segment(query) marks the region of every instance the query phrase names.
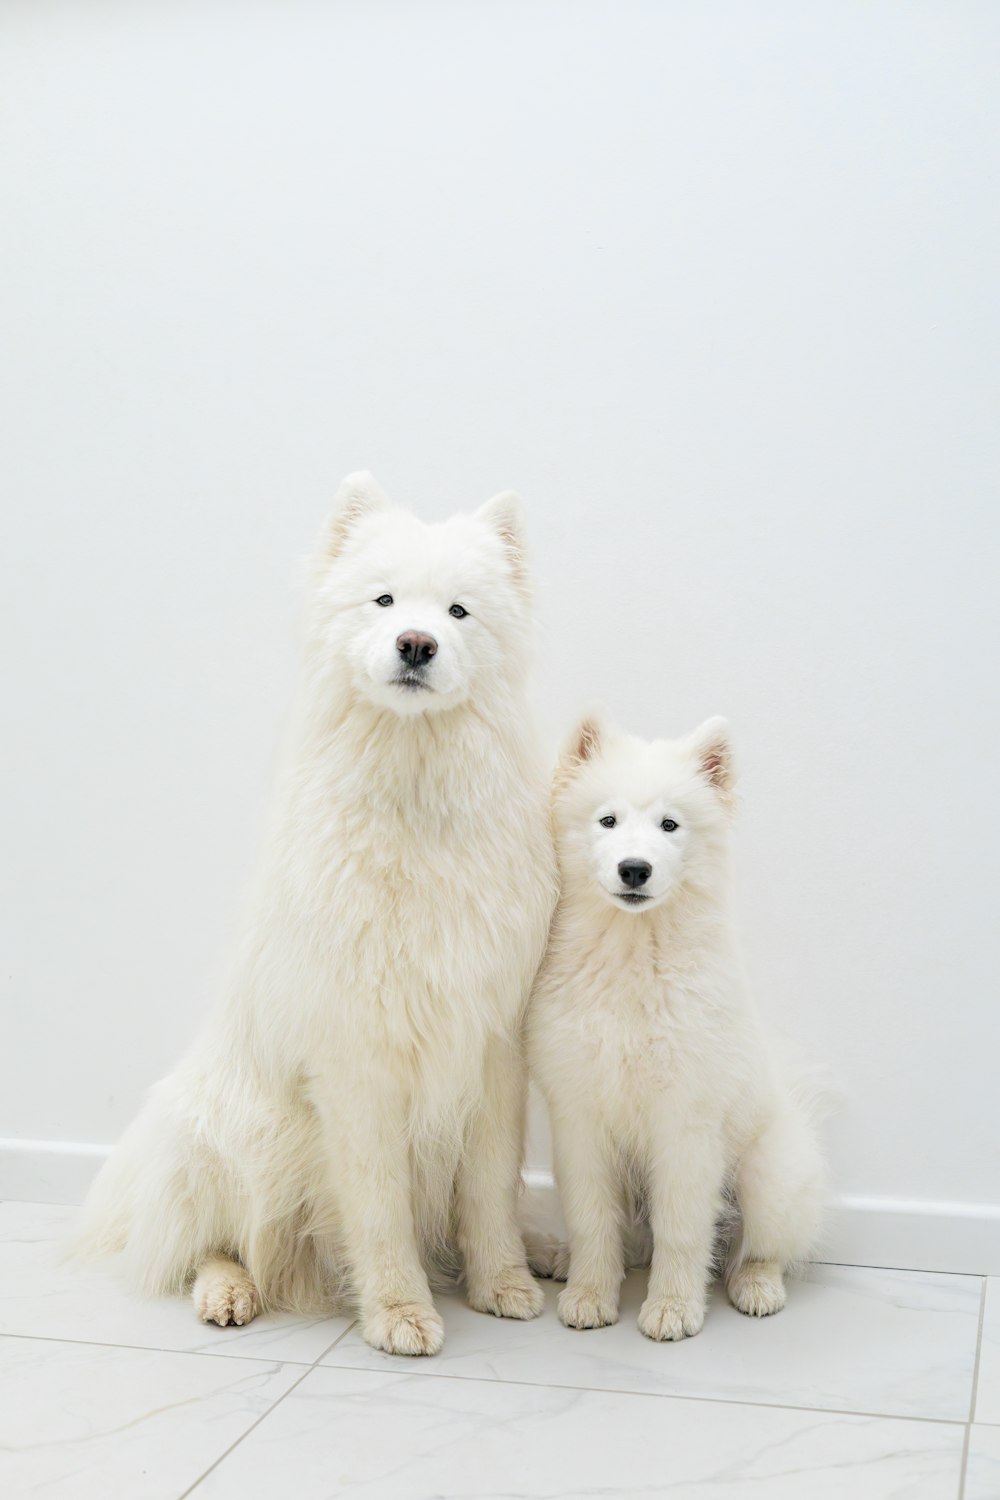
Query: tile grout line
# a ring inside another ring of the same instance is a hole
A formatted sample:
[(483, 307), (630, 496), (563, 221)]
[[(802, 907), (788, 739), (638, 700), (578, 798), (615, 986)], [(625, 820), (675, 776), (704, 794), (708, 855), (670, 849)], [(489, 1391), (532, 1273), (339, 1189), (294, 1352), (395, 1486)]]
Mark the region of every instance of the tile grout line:
[(963, 1500), (965, 1493), (969, 1452), (971, 1441), (972, 1426), (975, 1420), (978, 1398), (978, 1387), (987, 1295), (989, 1281), (984, 1276), (982, 1284), (976, 1351), (974, 1365), (969, 1415), (965, 1430), (961, 1462), (958, 1500)]
[(183, 1491), (177, 1500), (186, 1500), (210, 1473), (217, 1468), (251, 1432), (284, 1401), (311, 1372), (312, 1366), (305, 1368), (297, 1379), (254, 1421), (247, 1428), (188, 1488)]
[(968, 1460), (971, 1436), (971, 1423), (966, 1423), (964, 1430), (963, 1441), (960, 1464), (959, 1481), (957, 1500), (964, 1500), (966, 1484)]
[[(302, 1365), (309, 1369), (316, 1362), (276, 1355), (253, 1354), (245, 1353), (231, 1354), (200, 1348), (173, 1348), (156, 1345), (132, 1344), (122, 1344), (106, 1340), (63, 1337), (26, 1333), (17, 1333), (0, 1330), (0, 1339), (19, 1339), (87, 1347), (120, 1349), (126, 1351), (173, 1354), (212, 1358), (239, 1359), (269, 1364)], [(342, 1333), (323, 1349), (318, 1358), (330, 1352), (354, 1325), (353, 1321)]]
[[(496, 1378), (432, 1374), (422, 1378), (464, 1380), (479, 1384), (574, 1391), (581, 1393), (595, 1393), (625, 1396), (645, 1396), (663, 1400), (694, 1401), (748, 1407), (753, 1409), (794, 1411), (807, 1414), (845, 1416), (879, 1420), (919, 1422), (952, 1427), (962, 1425), (962, 1419), (905, 1416), (897, 1414), (864, 1412), (833, 1408), (792, 1406), (775, 1403), (741, 1401), (735, 1398), (696, 1396), (688, 1394), (624, 1390), (596, 1387), (569, 1386), (557, 1383), (502, 1380)], [(300, 1386), (309, 1374), (320, 1368), (333, 1369), (359, 1374), (377, 1376), (384, 1372), (357, 1366), (321, 1365), (320, 1361), (335, 1348), (357, 1326), (354, 1320), (302, 1373), (177, 1499), (187, 1500), (209, 1475)], [(967, 1452), (969, 1428), (967, 1421), (964, 1425)], [(964, 1489), (964, 1457), (963, 1453), (962, 1484), (959, 1500)], [(981, 1311), (985, 1304), (985, 1282), (984, 1278)]]
[[(780, 1401), (769, 1402), (718, 1395), (701, 1395), (681, 1391), (645, 1390), (483, 1376), (457, 1375), (444, 1369), (425, 1372), (420, 1378), (457, 1380), (538, 1389), (550, 1389), (671, 1400), (682, 1400), (741, 1406), (764, 1410), (781, 1410), (897, 1421), (912, 1421), (951, 1426), (968, 1426), (969, 1418), (945, 1418), (898, 1412), (894, 1413), (822, 1406), (802, 1406)], [(241, 1354), (229, 1355), (202, 1350), (164, 1348), (157, 1346), (112, 1343), (107, 1341), (74, 1339), (32, 1334), (0, 1333), (0, 1340), (6, 1338), (89, 1347), (226, 1359), (230, 1358), (269, 1364), (300, 1365), (305, 1374), (318, 1367), (376, 1375), (390, 1372), (368, 1366), (352, 1364), (320, 1364), (356, 1327), (355, 1319), (310, 1362), (273, 1356)]]
[[(819, 1406), (801, 1406), (778, 1401), (770, 1402), (717, 1395), (699, 1395), (688, 1392), (628, 1389), (550, 1382), (519, 1380), (489, 1376), (456, 1375), (445, 1370), (424, 1373), (421, 1378), (466, 1380), (481, 1383), (631, 1396), (647, 1396), (659, 1399), (685, 1400), (750, 1407), (756, 1409), (822, 1413), (897, 1421), (916, 1421), (951, 1426), (968, 1425), (970, 1418), (945, 1418), (898, 1412), (894, 1413)], [(273, 1355), (227, 1354), (201, 1349), (176, 1349), (153, 1345), (119, 1344), (104, 1340), (60, 1338), (49, 1335), (0, 1332), (0, 1340), (7, 1338), (87, 1347), (120, 1349), (126, 1351), (174, 1354), (223, 1359), (240, 1359), (250, 1362), (303, 1366), (304, 1374), (320, 1366), (325, 1357), (343, 1341), (356, 1325), (355, 1319), (310, 1362)], [(386, 1373), (368, 1366), (332, 1363), (321, 1367), (371, 1374)], [(978, 1372), (978, 1352), (977, 1348), (976, 1376)]]
[(348, 1325), (316, 1359), (313, 1363), (305, 1368), (300, 1376), (204, 1471), (197, 1478), (177, 1499), (185, 1500), (192, 1494), (208, 1475), (221, 1465), (245, 1439), (253, 1431), (280, 1406), (317, 1366), (322, 1355), (330, 1352), (351, 1330), (355, 1325), (356, 1319)]
[(989, 1274), (982, 1271), (975, 1272), (934, 1269), (919, 1266), (871, 1265), (853, 1261), (814, 1260), (805, 1262), (805, 1266), (827, 1266), (838, 1268), (881, 1271), (894, 1271), (909, 1275), (939, 1276), (944, 1277), (948, 1276), (965, 1277), (971, 1279), (982, 1279)]
[[(417, 1379), (445, 1379), (510, 1387), (522, 1387), (533, 1389), (574, 1391), (580, 1394), (592, 1393), (631, 1397), (644, 1397), (656, 1400), (690, 1401), (711, 1404), (723, 1404), (762, 1410), (784, 1410), (816, 1415), (833, 1415), (878, 1420), (915, 1422), (952, 1427), (964, 1427), (968, 1420), (963, 1417), (947, 1418), (910, 1414), (798, 1405), (778, 1401), (770, 1402), (713, 1395), (699, 1395), (688, 1392), (642, 1390), (566, 1384), (562, 1382), (518, 1380), (489, 1376), (458, 1375), (436, 1370), (423, 1372)], [(367, 1375), (380, 1375), (395, 1372), (403, 1376), (407, 1372), (394, 1366), (387, 1370), (356, 1364), (342, 1365), (335, 1363), (321, 1365), (317, 1367)]]
[(976, 1419), (978, 1400), (978, 1383), (980, 1370), (982, 1346), (985, 1323), (985, 1314), (989, 1283), (989, 1279), (984, 1277), (982, 1285), (977, 1341), (973, 1377), (972, 1399), (970, 1403), (969, 1424), (974, 1423)]
[(354, 1318), (348, 1325), (331, 1343), (328, 1347), (321, 1352), (313, 1363), (314, 1366), (318, 1365), (325, 1355), (329, 1353), (356, 1327), (359, 1320)]

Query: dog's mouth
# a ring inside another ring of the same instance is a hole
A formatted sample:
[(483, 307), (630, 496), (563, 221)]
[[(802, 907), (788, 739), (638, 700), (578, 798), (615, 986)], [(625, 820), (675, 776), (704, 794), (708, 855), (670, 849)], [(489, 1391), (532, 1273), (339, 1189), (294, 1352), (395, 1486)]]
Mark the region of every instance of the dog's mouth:
[(615, 893), (618, 899), (624, 903), (630, 905), (639, 905), (650, 900), (651, 896), (646, 893), (628, 890)]
[(411, 671), (398, 674), (393, 680), (393, 684), (406, 691), (433, 691), (429, 683), (419, 673)]

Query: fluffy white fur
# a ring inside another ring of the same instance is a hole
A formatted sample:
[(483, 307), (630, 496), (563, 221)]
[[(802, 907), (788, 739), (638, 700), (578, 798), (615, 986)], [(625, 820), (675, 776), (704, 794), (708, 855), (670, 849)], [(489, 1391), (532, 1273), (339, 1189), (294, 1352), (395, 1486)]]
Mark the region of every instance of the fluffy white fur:
[[(543, 1300), (527, 1269), (515, 1218), (522, 1142), (524, 1072), (519, 1033), (524, 1004), (542, 954), (556, 889), (544, 770), (535, 747), (524, 693), (531, 629), (520, 502), (502, 494), (472, 515), (429, 526), (390, 506), (370, 475), (345, 479), (316, 555), (307, 614), (300, 692), (244, 938), (222, 1003), (185, 1059), (153, 1092), (94, 1184), (85, 1212), (81, 1249), (122, 1254), (134, 1282), (152, 1294), (179, 1289), (194, 1278), (194, 1304), (206, 1320), (246, 1322), (261, 1308), (329, 1308), (343, 1289), (355, 1296), (368, 1342), (393, 1353), (434, 1353), (443, 1340), (428, 1277), (462, 1265), (471, 1305), (501, 1316), (534, 1317)], [(416, 672), (402, 661), (396, 638), (412, 630), (434, 637), (437, 654)]]
[[(748, 996), (727, 910), (727, 856), (733, 777), (727, 725), (714, 718), (683, 741), (646, 743), (618, 732), (593, 713), (576, 730), (557, 769), (553, 805), (563, 889), (527, 1021), (529, 1066), (548, 1103), (555, 1146), (556, 1174), (569, 1234), (568, 1282), (559, 1299), (559, 1315), (568, 1326), (588, 1329), (617, 1321), (620, 1283), (628, 1263), (650, 1262), (648, 1292), (638, 1320), (642, 1332), (656, 1340), (678, 1339), (700, 1331), (722, 1226), (730, 1221), (724, 1275), (731, 1301), (743, 1312), (760, 1317), (783, 1307), (785, 1267), (806, 1255), (817, 1232), (823, 1196), (821, 1163), (805, 1096), (769, 1045)], [(635, 889), (623, 881), (620, 865), (639, 860), (649, 873)], [(565, 1274), (565, 1256), (532, 1254), (538, 1270)]]

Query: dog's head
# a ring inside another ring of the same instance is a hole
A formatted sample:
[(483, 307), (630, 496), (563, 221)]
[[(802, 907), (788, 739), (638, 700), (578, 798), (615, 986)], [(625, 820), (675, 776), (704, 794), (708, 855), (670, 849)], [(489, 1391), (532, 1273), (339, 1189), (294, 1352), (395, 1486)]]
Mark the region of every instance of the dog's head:
[(567, 888), (593, 895), (624, 912), (646, 913), (664, 905), (682, 888), (714, 888), (721, 872), (733, 796), (733, 770), (728, 728), (723, 718), (711, 718), (682, 740), (646, 742), (613, 729), (596, 710), (579, 723), (563, 750), (554, 781), (554, 809), (560, 859)]
[(461, 515), (439, 524), (426, 524), (390, 504), (370, 474), (360, 472), (343, 481), (317, 552), (313, 641), (320, 652), (343, 663), (353, 688), (370, 703), (402, 715), (429, 714), (488, 696), (489, 692), (524, 675), (528, 655), (530, 595), (524, 560), (522, 506), (513, 493), (499, 494), (472, 515)]

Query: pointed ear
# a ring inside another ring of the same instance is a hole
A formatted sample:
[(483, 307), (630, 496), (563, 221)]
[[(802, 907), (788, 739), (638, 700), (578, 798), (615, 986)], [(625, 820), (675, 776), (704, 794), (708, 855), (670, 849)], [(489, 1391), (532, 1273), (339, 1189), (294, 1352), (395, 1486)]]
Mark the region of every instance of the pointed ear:
[(690, 744), (701, 774), (717, 792), (722, 800), (728, 803), (732, 801), (735, 784), (735, 774), (729, 724), (723, 717), (715, 716), (704, 721), (690, 736)]
[(562, 746), (554, 776), (554, 786), (557, 791), (568, 784), (585, 764), (599, 757), (608, 736), (609, 728), (603, 707), (597, 703), (589, 707)]
[(330, 560), (339, 554), (352, 527), (366, 514), (389, 506), (388, 498), (369, 471), (358, 471), (347, 475), (338, 488), (331, 512), (321, 537), (320, 552), (323, 558)]
[(477, 518), (484, 523), (499, 536), (510, 559), (515, 579), (521, 587), (526, 589), (528, 584), (526, 559), (524, 506), (519, 496), (514, 491), (503, 491), (484, 503), (475, 514)]

